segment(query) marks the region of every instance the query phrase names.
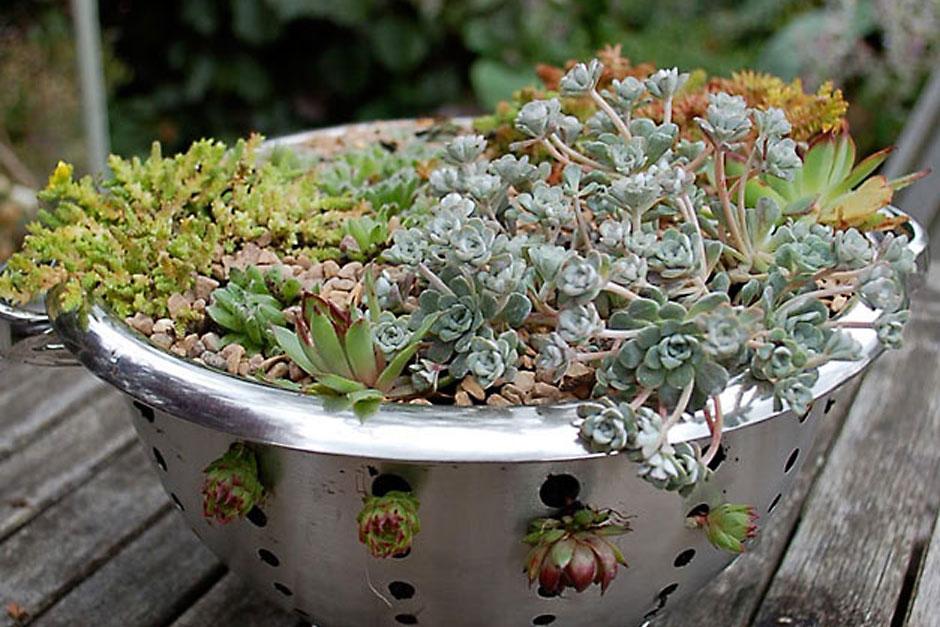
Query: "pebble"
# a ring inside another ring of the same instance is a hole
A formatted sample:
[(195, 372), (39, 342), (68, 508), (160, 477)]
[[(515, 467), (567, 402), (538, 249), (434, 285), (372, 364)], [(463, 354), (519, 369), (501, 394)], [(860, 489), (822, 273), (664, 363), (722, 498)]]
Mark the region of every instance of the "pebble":
[(216, 369), (225, 370), (227, 369), (227, 364), (226, 359), (217, 353), (209, 351), (204, 351), (200, 357), (205, 364)]
[(179, 314), (190, 307), (191, 301), (182, 294), (174, 293), (168, 298), (167, 307), (170, 317), (175, 319)]
[(148, 336), (152, 334), (154, 325), (154, 319), (139, 312), (132, 317), (126, 320), (129, 326), (141, 333)]
[(297, 382), (303, 379), (307, 374), (298, 366), (294, 362), (290, 362), (288, 374), (290, 381)]
[(195, 294), (197, 299), (202, 299), (206, 302), (208, 302), (213, 291), (219, 287), (220, 283), (216, 280), (212, 278), (200, 275), (196, 276), (194, 288)]
[(534, 384), (532, 391), (533, 397), (552, 399), (556, 398), (560, 395), (560, 391), (556, 386), (540, 381), (539, 381)]
[(363, 267), (362, 262), (354, 261), (348, 263), (341, 268), (338, 273), (338, 276), (344, 279), (357, 280), (362, 272)]
[(278, 265), (281, 263), (279, 259), (276, 254), (269, 250), (262, 250), (259, 255), (257, 262), (258, 265)]
[(195, 351), (197, 343), (200, 343), (198, 334), (193, 333), (188, 335), (183, 339), (182, 344), (187, 354), (194, 357), (198, 356), (205, 350), (203, 345), (202, 350)]
[(326, 260), (320, 264), (324, 277), (328, 279), (337, 276), (339, 272), (340, 268), (337, 262), (333, 260)]
[(268, 376), (272, 378), (277, 379), (283, 378), (287, 376), (289, 372), (289, 368), (288, 363), (283, 361), (279, 361), (272, 366), (268, 371)]
[(160, 318), (152, 325), (152, 334), (165, 334), (170, 335), (174, 334), (174, 321), (168, 318)]
[(169, 335), (165, 333), (155, 333), (150, 336), (150, 341), (155, 345), (165, 350), (170, 349), (174, 342), (173, 338)]
[(409, 404), (415, 405), (430, 406), (434, 404), (431, 401), (425, 398), (418, 397), (410, 400)]
[(210, 332), (203, 335), (201, 339), (207, 350), (214, 352), (218, 352), (222, 347), (221, 338), (216, 333)]
[(225, 358), (227, 365), (227, 369), (230, 374), (236, 374), (238, 373), (241, 360), (245, 353), (245, 348), (237, 343), (233, 343), (224, 347), (220, 353), (221, 356)]
[(513, 404), (523, 404), (525, 400), (525, 395), (518, 387), (513, 384), (505, 384), (500, 391), (500, 395), (502, 396)]
[(299, 266), (305, 269), (309, 269), (313, 266), (313, 262), (306, 256), (300, 256), (293, 261)]
[(264, 357), (261, 353), (256, 353), (249, 358), (247, 363), (249, 371), (253, 372), (260, 369), (264, 361)]
[(327, 280), (324, 287), (328, 288), (332, 290), (348, 292), (354, 288), (356, 284), (355, 280), (341, 278), (337, 276)]
[(464, 391), (477, 400), (483, 400), (486, 396), (486, 392), (473, 376), (467, 376), (460, 383), (459, 388)]
[(196, 311), (201, 313), (205, 311), (207, 303), (203, 298), (198, 298), (192, 302), (191, 306), (192, 310)]
[(186, 357), (187, 353), (186, 349), (181, 342), (176, 342), (169, 348), (170, 352), (180, 357)]
[(237, 364), (236, 371), (238, 375), (243, 377), (248, 375), (250, 370), (249, 364), (246, 360), (242, 360)]
[(501, 407), (507, 407), (513, 404), (508, 400), (499, 394), (494, 394), (487, 397), (486, 404), (490, 406)]
[(471, 399), (467, 392), (462, 390), (458, 390), (454, 395), (454, 399), (455, 405), (460, 406), (470, 406), (473, 404)]
[(516, 375), (513, 381), (513, 385), (521, 392), (525, 394), (531, 391), (535, 384), (535, 372), (524, 370), (519, 370)]

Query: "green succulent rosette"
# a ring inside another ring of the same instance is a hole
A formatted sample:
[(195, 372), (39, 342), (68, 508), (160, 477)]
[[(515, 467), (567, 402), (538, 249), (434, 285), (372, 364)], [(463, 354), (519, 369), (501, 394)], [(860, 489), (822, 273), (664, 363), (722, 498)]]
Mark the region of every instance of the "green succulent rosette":
[(391, 491), (382, 496), (369, 496), (365, 498), (363, 508), (357, 517), (359, 541), (365, 545), (373, 557), (386, 558), (404, 555), (410, 551), (414, 537), (420, 530), (420, 522), (418, 514), (419, 500), (409, 492)]
[(224, 525), (244, 516), (263, 498), (264, 488), (259, 479), (258, 466), (255, 454), (246, 444), (234, 443), (225, 454), (211, 463), (204, 471), (204, 479), (202, 488), (203, 502), (203, 516), (207, 519)]

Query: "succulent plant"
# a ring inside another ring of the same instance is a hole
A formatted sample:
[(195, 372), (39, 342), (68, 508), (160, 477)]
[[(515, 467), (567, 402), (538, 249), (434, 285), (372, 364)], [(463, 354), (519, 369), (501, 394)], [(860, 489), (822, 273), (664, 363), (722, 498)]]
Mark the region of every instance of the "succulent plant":
[(531, 522), (524, 542), (532, 547), (526, 559), (526, 569), (530, 585), (537, 581), (544, 592), (553, 595), (562, 593), (567, 587), (582, 592), (594, 584), (600, 585), (602, 595), (617, 575), (618, 565), (627, 566), (625, 558), (618, 547), (608, 538), (630, 532), (629, 524), (624, 520), (615, 521), (611, 511), (597, 511), (587, 507), (582, 507), (570, 513), (565, 513), (558, 517), (537, 518)]
[(790, 208), (785, 213), (799, 212), (812, 214), (817, 222), (830, 225), (868, 229), (891, 225), (892, 221), (879, 211), (889, 205), (894, 193), (926, 175), (926, 170), (891, 180), (881, 175), (869, 176), (887, 158), (890, 148), (874, 153), (857, 164), (855, 143), (846, 130), (840, 130), (824, 136), (814, 143), (806, 153), (800, 167), (791, 167), (792, 178), (781, 177), (779, 172), (768, 169), (767, 174), (747, 181), (748, 200), (754, 202), (761, 197), (773, 198), (781, 207)]
[(415, 535), (420, 532), (420, 520), (418, 514), (419, 500), (409, 492), (391, 491), (381, 496), (365, 496), (363, 507), (357, 517), (359, 542), (365, 544), (371, 555), (376, 558), (384, 558), (402, 556), (411, 550)]
[(435, 321), (437, 316), (428, 316), (398, 351), (389, 351), (390, 358), (386, 358), (386, 351), (395, 332), (382, 325), (388, 322), (375, 315), (377, 323), (377, 334), (373, 332), (372, 316), (363, 316), (354, 308), (345, 311), (316, 294), (305, 293), (302, 300), (302, 310), (294, 319), (295, 333), (283, 327), (274, 327), (275, 337), (281, 349), (299, 366), (316, 380), (311, 390), (325, 395), (342, 397), (349, 401), (356, 413), (363, 417), (375, 411), (387, 395), (394, 394), (402, 372), (418, 350), (419, 343)]
[(223, 525), (245, 516), (263, 497), (264, 489), (259, 479), (257, 459), (254, 452), (248, 445), (237, 442), (232, 444), (225, 454), (208, 465), (204, 470), (204, 478), (202, 487), (203, 505), (203, 517)]
[(755, 536), (758, 530), (755, 522), (758, 517), (753, 506), (747, 505), (724, 503), (712, 508), (708, 508), (702, 512), (696, 512), (687, 519), (687, 525), (692, 528), (700, 528), (704, 530), (710, 543), (717, 548), (733, 553), (742, 553), (745, 549), (744, 543)]
[(272, 327), (287, 324), (282, 310), (295, 302), (301, 291), (300, 283), (294, 278), (285, 278), (279, 269), (273, 268), (263, 274), (256, 266), (250, 266), (244, 271), (232, 267), (227, 285), (214, 290), (211, 295), (212, 302), (205, 310), (213, 320), (228, 332), (222, 338), (223, 344), (240, 343), (248, 353), (268, 352), (277, 346)]

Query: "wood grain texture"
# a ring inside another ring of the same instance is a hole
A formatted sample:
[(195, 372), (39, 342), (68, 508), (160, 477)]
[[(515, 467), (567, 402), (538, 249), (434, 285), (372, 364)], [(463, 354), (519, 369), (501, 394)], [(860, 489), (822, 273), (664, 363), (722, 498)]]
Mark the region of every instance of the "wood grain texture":
[(867, 375), (840, 435), (809, 496), (800, 524), (758, 612), (755, 625), (831, 626), (890, 625), (897, 611), (905, 611), (897, 606), (917, 547), (927, 543), (940, 502), (936, 481), (940, 465), (940, 397), (936, 394), (940, 381), (940, 267), (934, 263), (927, 288), (915, 304), (904, 350), (887, 352)]
[[(46, 430), (27, 446), (21, 448), (17, 453), (0, 462), (0, 536), (0, 540), (7, 537), (66, 493), (86, 481), (98, 471), (102, 465), (120, 451), (128, 449), (135, 437), (123, 401), (118, 393), (95, 387), (97, 392), (69, 409), (67, 418)], [(69, 383), (67, 389), (75, 389), (76, 384)]]
[(308, 624), (285, 612), (267, 600), (246, 581), (231, 573), (225, 576), (215, 586), (176, 621), (172, 623), (172, 627), (202, 627), (208, 625), (227, 625), (243, 627), (298, 627)]
[(666, 610), (652, 622), (651, 627), (687, 627), (695, 625), (712, 625), (726, 627), (747, 625), (757, 609), (783, 555), (789, 545), (792, 531), (800, 514), (805, 497), (825, 461), (834, 438), (839, 433), (860, 383), (860, 378), (847, 383), (839, 400), (819, 426), (813, 447), (791, 491), (770, 516), (761, 521), (757, 540), (751, 543), (749, 549), (709, 585), (698, 593), (672, 606), (667, 606)]
[[(134, 447), (89, 481), (68, 494), (53, 507), (45, 511), (0, 544), (0, 607), (16, 602), (33, 616), (38, 616), (117, 553), (131, 540), (138, 536), (172, 507), (153, 473), (151, 462), (139, 447)], [(11, 618), (3, 612), (0, 616), (0, 626), (13, 625)]]
[(913, 591), (913, 602), (906, 623), (907, 627), (935, 627), (940, 621), (940, 517), (935, 524), (919, 579)]
[[(185, 525), (176, 511), (168, 511), (138, 538), (125, 547), (91, 576), (83, 581), (35, 621), (36, 627), (73, 627), (78, 617), (92, 617), (95, 627), (148, 627), (166, 624), (184, 611), (224, 574), (224, 568), (211, 553)], [(239, 624), (209, 621), (202, 624)]]
[(108, 387), (82, 368), (41, 368), (17, 364), (6, 364), (0, 375), (0, 462), (34, 440), (42, 433), (63, 420), (94, 396), (102, 394)]

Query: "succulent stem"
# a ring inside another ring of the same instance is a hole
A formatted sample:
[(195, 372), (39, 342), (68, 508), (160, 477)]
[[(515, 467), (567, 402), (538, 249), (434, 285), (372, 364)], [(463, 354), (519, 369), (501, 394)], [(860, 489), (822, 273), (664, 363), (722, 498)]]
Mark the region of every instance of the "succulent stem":
[(592, 99), (597, 105), (608, 117), (617, 129), (624, 140), (630, 140), (632, 135), (622, 118), (617, 113), (595, 89), (591, 89), (589, 93)]

